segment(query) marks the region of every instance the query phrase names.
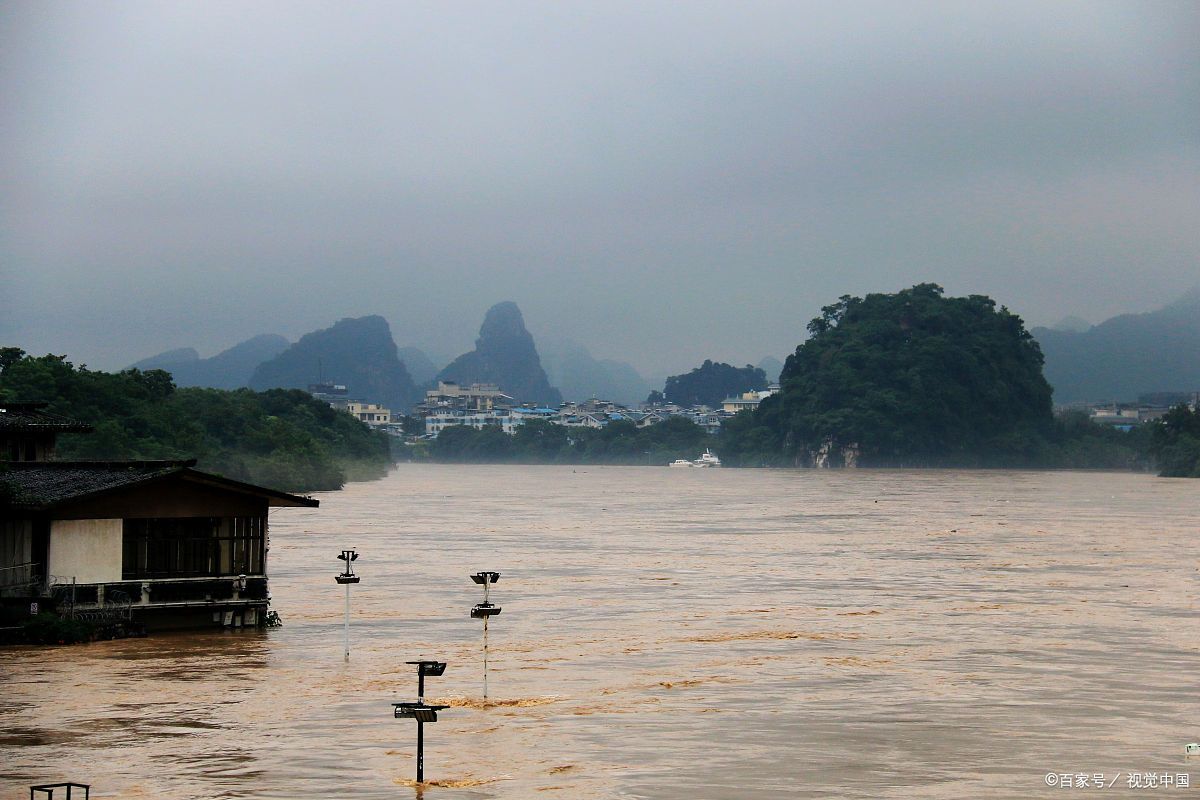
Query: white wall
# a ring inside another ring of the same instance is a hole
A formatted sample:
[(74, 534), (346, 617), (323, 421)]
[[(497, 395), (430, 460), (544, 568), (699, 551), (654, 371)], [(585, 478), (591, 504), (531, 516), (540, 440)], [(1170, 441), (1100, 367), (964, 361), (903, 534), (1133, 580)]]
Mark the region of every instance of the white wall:
[(75, 577), (78, 583), (120, 582), (122, 575), (123, 519), (93, 519), (89, 520), (52, 520), (49, 551), (49, 574), (64, 578)]

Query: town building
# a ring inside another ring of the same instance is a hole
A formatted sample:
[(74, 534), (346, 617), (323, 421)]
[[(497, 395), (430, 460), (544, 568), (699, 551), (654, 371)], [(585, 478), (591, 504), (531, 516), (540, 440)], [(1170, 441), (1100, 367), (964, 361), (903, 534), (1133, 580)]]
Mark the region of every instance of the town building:
[(446, 428), (457, 425), (467, 426), (478, 430), (488, 426), (498, 426), (507, 434), (514, 434), (517, 427), (523, 423), (524, 419), (507, 409), (500, 409), (481, 411), (474, 411), (446, 408), (439, 408), (427, 414), (424, 419), (426, 437), (435, 438)]
[(310, 395), (337, 408), (343, 408), (348, 400), (348, 387), (343, 384), (339, 384), (329, 381), (308, 385), (307, 390)]
[(427, 391), (425, 400), (414, 408), (414, 413), (424, 419), (426, 437), (435, 438), (448, 426), (463, 425), (477, 429), (492, 425), (499, 426), (505, 433), (513, 434), (524, 418), (515, 416), (511, 411), (516, 404), (514, 398), (505, 394), (494, 384), (474, 384), (465, 387), (453, 382), (439, 381), (437, 389)]
[(723, 421), (732, 415), (724, 411), (719, 410), (715, 411), (698, 411), (688, 415), (688, 417), (693, 423), (702, 428), (710, 435), (715, 435), (719, 433)]
[(514, 398), (505, 394), (494, 384), (475, 384), (465, 387), (453, 382), (439, 381), (437, 389), (427, 391), (425, 400), (415, 408), (416, 413), (424, 417), (438, 409), (450, 409), (475, 412), (483, 412), (511, 408), (516, 405)]
[(392, 421), (392, 414), (390, 410), (382, 405), (356, 401), (346, 402), (345, 410), (361, 421), (372, 427), (380, 427), (390, 425)]
[(722, 402), (722, 410), (731, 414), (735, 414), (741, 411), (756, 409), (762, 400), (780, 391), (780, 384), (772, 384), (765, 390), (745, 392), (735, 397), (726, 398)]
[(559, 413), (557, 409), (545, 407), (523, 407), (512, 408), (510, 411), (515, 420), (522, 422), (533, 419), (541, 420), (554, 423)]
[[(601, 429), (614, 422), (629, 422), (641, 428), (657, 424), (675, 416), (680, 416), (691, 420), (711, 434), (719, 433), (722, 422), (733, 414), (725, 409), (710, 410), (706, 407), (685, 407), (674, 404), (662, 404), (635, 410), (614, 402), (594, 397), (582, 402), (566, 402), (555, 408), (517, 406), (511, 397), (503, 394), (495, 385), (477, 384), (465, 388), (452, 383), (441, 382), (438, 389), (427, 392), (426, 400), (414, 410), (424, 418), (426, 438), (435, 438), (449, 426), (464, 425), (477, 429), (490, 425), (499, 426), (505, 433), (515, 434), (518, 428), (528, 420), (541, 419), (563, 427)], [(777, 385), (761, 392), (749, 393), (754, 395), (753, 405), (779, 389)]]

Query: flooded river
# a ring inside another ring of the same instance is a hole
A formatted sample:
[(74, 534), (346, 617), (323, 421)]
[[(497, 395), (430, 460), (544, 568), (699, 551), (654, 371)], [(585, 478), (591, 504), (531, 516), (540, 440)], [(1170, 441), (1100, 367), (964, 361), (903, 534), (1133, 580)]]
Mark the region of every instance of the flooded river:
[[(1200, 577), (1197, 554), (1200, 483), (1126, 474), (926, 471), (780, 471), (403, 465), (387, 478), (321, 496), (321, 509), (279, 509), (271, 514), (270, 585), (285, 626), (270, 631), (172, 635), (83, 646), (0, 650), (0, 799), (25, 797), (30, 783), (67, 779), (93, 784), (93, 797), (150, 798), (751, 798), (1019, 798), (1065, 794), (1047, 786), (1047, 772), (1120, 778), (1102, 797), (1124, 795), (1129, 773), (1187, 775), (1200, 788), (1200, 759), (1184, 760), (1184, 744), (1200, 740)], [(445, 676), (428, 679), (426, 694), (453, 705), (426, 729), (426, 778), (441, 785), (414, 789), (415, 722), (393, 719), (390, 702), (415, 699), (416, 676), (405, 660), (448, 660)], [(467, 576), (482, 569), (502, 572), (491, 597), (504, 611), (490, 623), (489, 705), (482, 702), (482, 624), (467, 614), (483, 593)], [(343, 547), (358, 547), (361, 583), (352, 589), (351, 660), (342, 658), (343, 590), (334, 581)]]

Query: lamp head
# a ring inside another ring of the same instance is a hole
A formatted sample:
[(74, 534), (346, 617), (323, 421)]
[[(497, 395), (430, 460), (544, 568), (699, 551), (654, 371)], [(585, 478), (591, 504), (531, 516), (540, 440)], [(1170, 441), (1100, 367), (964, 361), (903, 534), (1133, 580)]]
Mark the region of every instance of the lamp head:
[(476, 604), (471, 610), (469, 615), (473, 618), (485, 618), (497, 615), (503, 610), (498, 606), (489, 602)]
[(431, 660), (421, 660), (417, 661), (404, 662), (411, 665), (417, 665), (419, 675), (433, 677), (439, 677), (443, 675), (447, 666), (447, 662), (442, 662)]

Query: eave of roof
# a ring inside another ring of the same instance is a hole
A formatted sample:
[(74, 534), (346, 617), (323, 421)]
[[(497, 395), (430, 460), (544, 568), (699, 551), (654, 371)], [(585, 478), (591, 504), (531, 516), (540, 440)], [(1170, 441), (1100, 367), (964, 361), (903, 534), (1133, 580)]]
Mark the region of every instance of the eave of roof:
[(14, 488), (14, 497), (8, 502), (11, 508), (33, 511), (44, 511), (63, 505), (96, 498), (135, 486), (141, 486), (175, 476), (191, 481), (266, 499), (269, 506), (318, 507), (319, 501), (225, 478), (193, 469), (196, 460), (180, 461), (53, 462), (9, 462), (4, 465), (8, 472), (0, 472), (0, 480)]
[(81, 421), (45, 411), (47, 403), (0, 403), (0, 431), (11, 431), (15, 430), (75, 432), (92, 432), (94, 427)]
[(186, 479), (248, 494), (267, 497), (269, 506), (276, 507), (319, 507), (319, 501), (311, 497), (292, 494), (231, 479), (189, 468), (184, 470), (183, 474)]

